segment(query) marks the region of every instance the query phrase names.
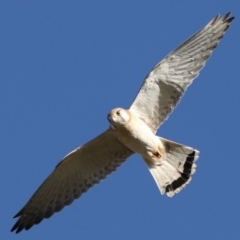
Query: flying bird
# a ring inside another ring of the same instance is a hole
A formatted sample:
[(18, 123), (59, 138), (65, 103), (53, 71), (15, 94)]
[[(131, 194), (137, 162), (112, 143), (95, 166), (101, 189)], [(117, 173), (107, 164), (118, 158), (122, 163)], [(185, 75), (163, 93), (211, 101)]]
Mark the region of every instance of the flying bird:
[(106, 131), (89, 142), (67, 154), (37, 190), (26, 204), (14, 217), (19, 218), (11, 230), (18, 233), (24, 229), (28, 230), (34, 225), (39, 223), (45, 218), (51, 217), (55, 212), (59, 212), (63, 207), (69, 205), (95, 184), (98, 183), (118, 167), (132, 155), (136, 153), (140, 154), (153, 177), (161, 193), (171, 197), (180, 192), (191, 180), (191, 175), (195, 172), (196, 166), (195, 161), (198, 159), (199, 151), (195, 149), (160, 137), (156, 135), (157, 130), (161, 124), (165, 121), (176, 106), (179, 101), (188, 87), (199, 74), (200, 71), (203, 67), (234, 18), (229, 16), (232, 13), (228, 13), (220, 18), (219, 15), (214, 18), (203, 28), (183, 43), (155, 66), (145, 79), (135, 99), (129, 109), (118, 108), (111, 110), (107, 117), (110, 126)]

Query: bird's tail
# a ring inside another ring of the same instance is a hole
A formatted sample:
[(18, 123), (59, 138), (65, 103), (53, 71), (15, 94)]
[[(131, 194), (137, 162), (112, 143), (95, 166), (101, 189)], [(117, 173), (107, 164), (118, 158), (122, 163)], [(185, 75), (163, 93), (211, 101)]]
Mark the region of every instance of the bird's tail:
[(198, 159), (199, 155), (199, 151), (190, 147), (170, 141), (160, 137), (160, 139), (165, 149), (165, 154), (162, 159), (161, 163), (150, 164), (149, 161), (145, 161), (161, 193), (162, 194), (166, 193), (170, 198), (176, 193), (180, 192), (191, 180), (191, 175), (195, 172), (196, 168), (196, 164), (194, 162)]

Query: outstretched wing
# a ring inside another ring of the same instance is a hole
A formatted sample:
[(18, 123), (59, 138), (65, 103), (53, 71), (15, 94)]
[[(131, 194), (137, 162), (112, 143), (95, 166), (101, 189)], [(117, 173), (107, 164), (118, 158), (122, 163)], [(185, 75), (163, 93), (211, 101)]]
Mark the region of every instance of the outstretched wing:
[(211, 55), (213, 49), (217, 47), (219, 41), (223, 36), (225, 32), (228, 28), (234, 17), (230, 17), (230, 12), (221, 18), (217, 16), (213, 19), (202, 29), (182, 44), (164, 59), (156, 65), (146, 78), (139, 92), (130, 108), (132, 110), (137, 113), (140, 118), (151, 128), (153, 132), (156, 132), (159, 126), (164, 122), (177, 104), (187, 88), (198, 75), (207, 60)]
[(49, 218), (56, 212), (60, 211), (64, 206), (69, 205), (73, 202), (73, 200), (78, 198), (91, 187), (113, 171), (132, 154), (132, 151), (127, 148), (116, 139), (110, 130), (107, 131), (86, 144), (78, 148), (69, 154), (57, 165), (55, 169), (50, 175), (42, 184), (26, 204), (15, 216), (20, 218), (18, 220), (11, 230), (12, 231), (16, 230), (17, 233), (24, 229), (28, 230), (35, 224), (39, 223), (45, 218)]

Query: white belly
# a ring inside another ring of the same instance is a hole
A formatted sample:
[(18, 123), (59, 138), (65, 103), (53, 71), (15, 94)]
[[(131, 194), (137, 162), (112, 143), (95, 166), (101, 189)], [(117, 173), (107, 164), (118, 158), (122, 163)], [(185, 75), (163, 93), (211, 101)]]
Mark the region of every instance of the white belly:
[(118, 129), (116, 129), (118, 139), (126, 146), (134, 152), (141, 154), (144, 158), (148, 159), (152, 159), (154, 154), (158, 152), (162, 157), (164, 149), (164, 148), (160, 140), (143, 121), (135, 116), (129, 123), (126, 127), (122, 127)]

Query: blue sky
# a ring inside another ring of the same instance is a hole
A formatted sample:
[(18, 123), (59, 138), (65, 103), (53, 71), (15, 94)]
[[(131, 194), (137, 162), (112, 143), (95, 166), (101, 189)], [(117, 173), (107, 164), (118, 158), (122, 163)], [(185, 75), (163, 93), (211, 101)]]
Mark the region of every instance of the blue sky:
[[(139, 239), (237, 239), (240, 233), (239, 182), (240, 159), (239, 154), (240, 87), (239, 60), (240, 48), (239, 1), (152, 1), (11, 1), (0, 1), (0, 99), (1, 123), (0, 154), (1, 164), (0, 185), (1, 196), (0, 239), (75, 239)], [(15, 221), (12, 217), (16, 214), (55, 166), (67, 153), (98, 135), (108, 127), (106, 115), (112, 108), (119, 107), (128, 108), (141, 85), (144, 78), (155, 64), (219, 13), (224, 14), (231, 10), (236, 18), (229, 30), (199, 76), (190, 87), (181, 102), (170, 117), (158, 131), (158, 135), (200, 149), (197, 171), (188, 187), (172, 199), (161, 195), (145, 165), (139, 156), (132, 157), (104, 181), (90, 190), (70, 206), (28, 231), (23, 231), (18, 235), (9, 232)]]

